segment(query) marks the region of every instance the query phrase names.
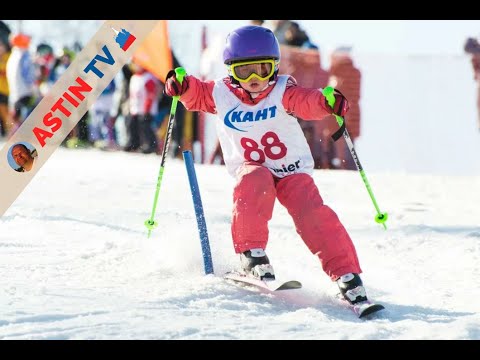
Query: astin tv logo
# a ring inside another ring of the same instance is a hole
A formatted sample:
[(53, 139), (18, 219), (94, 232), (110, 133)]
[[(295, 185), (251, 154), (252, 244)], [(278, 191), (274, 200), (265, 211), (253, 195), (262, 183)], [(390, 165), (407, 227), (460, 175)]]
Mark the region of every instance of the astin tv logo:
[(136, 39), (136, 37), (126, 30), (122, 28), (120, 32), (115, 29), (112, 26), (112, 29), (115, 33), (116, 35), (115, 40), (123, 51), (127, 51), (128, 49), (133, 43)]
[[(236, 111), (240, 104), (225, 114), (224, 123), (229, 128), (242, 132), (246, 132), (246, 130), (239, 129), (232, 123), (243, 124), (249, 123), (270, 119), (276, 117), (276, 111), (277, 107), (275, 106), (259, 110), (255, 112), (249, 111)], [(242, 127), (247, 127), (243, 125)]]

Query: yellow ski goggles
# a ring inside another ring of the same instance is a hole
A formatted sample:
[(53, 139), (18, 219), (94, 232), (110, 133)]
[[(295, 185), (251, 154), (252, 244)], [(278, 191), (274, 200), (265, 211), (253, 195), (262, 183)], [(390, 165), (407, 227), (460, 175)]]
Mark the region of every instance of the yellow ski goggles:
[(235, 79), (241, 82), (246, 82), (250, 81), (254, 77), (255, 77), (262, 81), (266, 80), (273, 76), (275, 71), (275, 68), (278, 63), (273, 59), (266, 60), (248, 61), (234, 63), (228, 66), (230, 75)]

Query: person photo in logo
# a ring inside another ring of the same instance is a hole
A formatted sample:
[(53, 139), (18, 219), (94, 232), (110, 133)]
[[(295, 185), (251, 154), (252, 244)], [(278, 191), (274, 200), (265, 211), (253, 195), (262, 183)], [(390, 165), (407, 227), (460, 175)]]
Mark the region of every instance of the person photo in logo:
[(30, 171), (33, 167), (35, 158), (37, 157), (37, 151), (31, 144), (27, 143), (17, 143), (11, 147), (11, 149), (9, 152), (9, 164), (15, 171), (20, 172), (26, 172)]

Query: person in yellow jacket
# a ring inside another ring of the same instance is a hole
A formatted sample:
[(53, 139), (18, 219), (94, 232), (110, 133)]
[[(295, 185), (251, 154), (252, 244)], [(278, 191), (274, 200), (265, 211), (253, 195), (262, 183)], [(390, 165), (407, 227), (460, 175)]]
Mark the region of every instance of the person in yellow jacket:
[(10, 49), (9, 44), (0, 39), (0, 119), (1, 135), (8, 135), (10, 128), (10, 124), (8, 112), (8, 104), (9, 88), (7, 79), (6, 74), (6, 67), (7, 61), (10, 55)]

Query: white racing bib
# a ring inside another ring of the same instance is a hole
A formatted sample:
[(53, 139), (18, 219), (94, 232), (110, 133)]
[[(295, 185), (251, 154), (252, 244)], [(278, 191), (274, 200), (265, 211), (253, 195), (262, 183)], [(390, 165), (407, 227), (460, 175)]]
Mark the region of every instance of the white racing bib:
[(222, 148), (224, 160), (229, 173), (235, 177), (241, 164), (247, 161), (254, 161), (269, 169), (277, 177), (282, 178), (292, 174), (301, 173), (312, 174), (314, 165), (313, 157), (306, 139), (297, 119), (286, 112), (282, 104), (282, 100), (285, 90), (288, 76), (280, 75), (277, 80), (275, 87), (267, 97), (255, 105), (248, 105), (241, 102), (228, 88), (221, 80), (217, 80), (214, 87), (213, 96), (216, 106), (218, 118), (216, 126), (219, 139)]

